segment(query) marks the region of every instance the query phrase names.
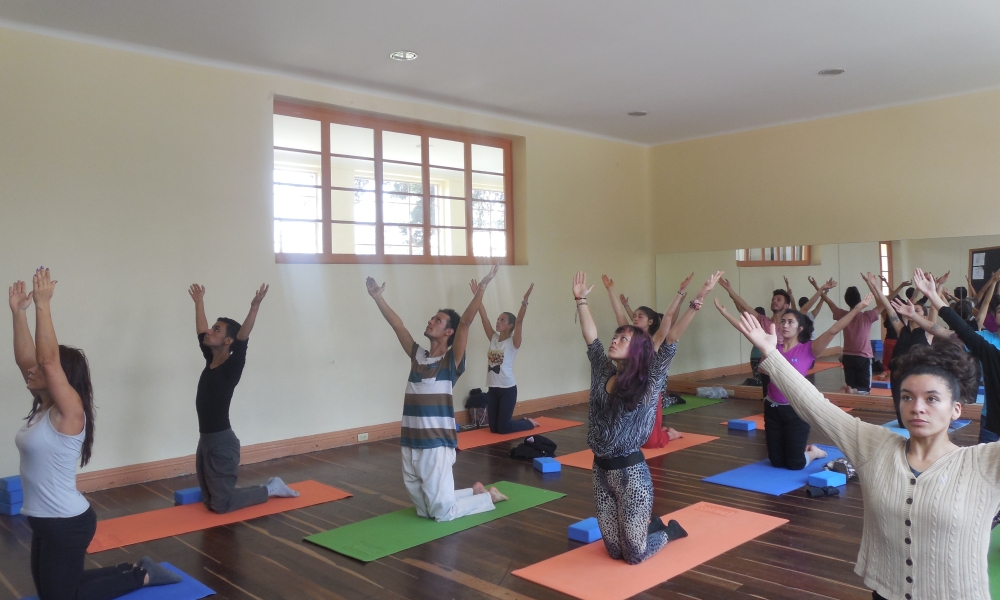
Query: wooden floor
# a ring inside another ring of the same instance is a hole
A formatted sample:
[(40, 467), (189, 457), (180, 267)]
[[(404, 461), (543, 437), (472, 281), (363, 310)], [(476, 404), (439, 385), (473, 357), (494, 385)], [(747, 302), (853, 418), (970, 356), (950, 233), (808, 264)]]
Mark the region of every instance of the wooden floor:
[[(391, 440), (296, 456), (241, 468), (241, 483), (254, 484), (278, 474), (290, 482), (311, 478), (352, 492), (353, 498), (88, 556), (88, 567), (106, 566), (147, 556), (170, 562), (218, 592), (218, 598), (249, 599), (427, 598), (551, 599), (565, 596), (511, 575), (511, 571), (580, 546), (567, 540), (567, 525), (593, 515), (591, 472), (568, 467), (559, 474), (543, 475), (528, 465), (507, 458), (512, 442), (460, 452), (454, 471), (457, 485), (507, 480), (566, 493), (564, 498), (365, 565), (302, 541), (304, 536), (396, 510), (410, 504), (402, 482), (398, 444)], [(791, 522), (636, 597), (647, 598), (747, 599), (867, 599), (871, 596), (853, 570), (862, 530), (862, 502), (859, 486), (850, 484), (844, 496), (812, 499), (799, 492), (777, 498), (704, 483), (699, 479), (767, 457), (763, 432), (728, 432), (719, 421), (762, 412), (761, 401), (729, 400), (724, 403), (667, 416), (666, 424), (684, 431), (721, 436), (715, 441), (649, 461), (656, 492), (655, 512), (661, 515), (702, 500), (786, 518)], [(34, 593), (29, 570), (30, 531), (24, 517), (0, 517), (0, 600), (14, 600)], [(87, 494), (100, 520), (171, 506), (173, 490), (197, 485), (193, 476)], [(546, 434), (565, 453), (586, 448), (586, 426)], [(543, 412), (546, 416), (586, 421), (586, 404)], [(955, 432), (958, 444), (975, 444), (977, 423)], [(852, 414), (875, 424), (890, 419), (889, 412), (856, 411)]]

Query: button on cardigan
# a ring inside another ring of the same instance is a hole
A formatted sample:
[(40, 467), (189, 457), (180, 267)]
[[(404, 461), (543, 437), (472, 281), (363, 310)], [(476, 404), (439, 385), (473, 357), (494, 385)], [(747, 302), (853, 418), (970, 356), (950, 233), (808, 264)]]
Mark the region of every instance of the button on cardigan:
[(940, 600), (948, 598), (967, 600), (990, 600), (987, 560), (992, 518), (1000, 507), (1000, 442), (959, 448), (939, 459), (914, 479), (905, 455), (905, 439), (886, 428), (861, 421), (833, 405), (777, 352), (773, 352), (759, 365), (782, 391), (800, 417), (827, 435), (857, 469), (864, 498), (863, 533), (855, 570), (868, 587), (889, 600)]

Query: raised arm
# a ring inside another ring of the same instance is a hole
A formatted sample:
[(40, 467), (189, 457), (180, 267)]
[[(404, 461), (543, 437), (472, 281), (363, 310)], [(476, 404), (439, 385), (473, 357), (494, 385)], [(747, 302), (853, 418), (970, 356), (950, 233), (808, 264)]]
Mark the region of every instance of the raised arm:
[(691, 301), (688, 308), (669, 329), (665, 335), (661, 336), (661, 332), (666, 328), (662, 327), (657, 331), (653, 338), (654, 350), (658, 350), (661, 343), (672, 344), (679, 340), (692, 321), (697, 311), (701, 309), (704, 299), (720, 279), (724, 273), (723, 271), (717, 271), (707, 279), (696, 294), (695, 299)]
[(247, 316), (243, 322), (237, 335), (237, 339), (243, 341), (248, 339), (254, 326), (260, 305), (270, 287), (266, 284), (262, 284), (256, 293), (251, 303), (251, 307)]
[[(496, 333), (492, 326), (485, 309), (484, 305), (481, 301), (478, 313), (488, 339), (491, 340)], [(470, 288), (474, 296), (478, 293), (478, 282), (473, 278), (470, 283)]]
[(478, 313), (482, 303), (483, 296), (488, 285), (496, 275), (499, 267), (499, 262), (493, 265), (489, 273), (480, 280), (477, 291), (473, 299), (462, 314), (459, 325), (455, 332), (452, 347), (453, 356), (456, 364), (459, 364), (463, 360), (468, 338), (468, 334), (469, 328)]
[(408, 356), (412, 356), (414, 341), (412, 337), (397, 314), (391, 309), (385, 301), (382, 294), (385, 288), (385, 282), (380, 287), (372, 277), (366, 277), (366, 285), (368, 293), (372, 297), (380, 311), (395, 333), (404, 351)]
[(49, 269), (39, 269), (35, 274), (33, 280), (33, 297), (35, 304), (36, 324), (35, 331), (36, 361), (46, 380), (48, 390), (58, 414), (57, 418), (53, 420), (56, 430), (65, 435), (78, 435), (85, 427), (85, 414), (81, 397), (69, 382), (61, 366), (59, 346), (52, 321), (50, 303), (57, 282), (50, 279)]
[[(826, 292), (836, 286), (836, 282), (831, 278), (830, 280), (818, 288), (814, 294), (800, 310), (801, 312), (806, 313), (822, 298), (823, 298), (832, 305), (832, 303), (826, 295)], [(813, 314), (814, 318), (822, 307), (821, 303)]]
[(32, 292), (26, 293), (26, 287), (24, 281), (16, 281), (9, 289), (9, 301), (13, 319), (13, 338), (15, 362), (24, 377), (27, 381), (28, 371), (36, 366), (35, 347), (28, 324), (26, 311), (32, 301)]
[(631, 316), (627, 317), (623, 306), (619, 304), (619, 300), (616, 296), (613, 280), (606, 275), (602, 273), (602, 281), (608, 293), (612, 309), (615, 315), (618, 326), (628, 325), (631, 321)]
[(745, 312), (752, 312), (755, 310), (748, 303), (733, 290), (729, 281), (721, 277), (718, 282), (727, 292), (736, 305), (737, 309), (740, 313)]
[(881, 308), (886, 311), (891, 325), (898, 335), (901, 331), (903, 327), (902, 321), (891, 305), (888, 299), (884, 295), (881, 290), (881, 286), (877, 285), (875, 277), (871, 272), (867, 273), (861, 273), (862, 278), (875, 298)]
[(902, 282), (898, 285), (892, 291), (888, 297), (891, 300), (899, 295), (900, 291), (912, 283), (908, 280)]
[(205, 287), (195, 283), (189, 287), (189, 294), (192, 298), (195, 304), (196, 318), (196, 333), (199, 335), (208, 331), (209, 327), (204, 307), (204, 303)]
[(513, 344), (515, 348), (519, 348), (522, 340), (522, 329), (523, 321), (525, 317), (528, 305), (528, 300), (533, 288), (533, 282), (529, 287), (524, 296), (516, 318), (516, 322), (513, 334)]
[(837, 284), (831, 277), (823, 286), (820, 286), (812, 276), (808, 276), (808, 280), (817, 291), (826, 288), (821, 295), (823, 300), (829, 307), (835, 313), (839, 308), (829, 297), (824, 291), (835, 288)]
[(918, 314), (913, 303), (909, 301), (903, 303), (901, 299), (895, 298), (892, 302), (892, 307), (899, 315), (916, 323), (925, 331), (941, 339), (951, 339), (955, 337), (955, 333), (925, 318), (922, 314)]
[(619, 299), (630, 321), (634, 319), (634, 312), (629, 305), (628, 297), (623, 294), (619, 294)]
[(783, 276), (784, 281), (785, 285), (785, 289), (789, 296), (790, 297), (794, 299), (795, 297), (791, 287), (788, 279), (787, 276)]
[(738, 328), (740, 321), (740, 319), (733, 315), (729, 313), (720, 301), (716, 297), (713, 302), (718, 310), (726, 320), (730, 322), (733, 326)]
[(694, 276), (693, 272), (682, 281), (678, 289), (667, 309), (661, 321), (660, 328), (668, 330), (678, 321), (682, 304), (687, 294), (686, 290)]
[(826, 349), (836, 334), (840, 333), (858, 314), (866, 309), (873, 301), (874, 295), (869, 293), (850, 311), (836, 322), (831, 328), (815, 339), (812, 343), (812, 351), (814, 356), (818, 356), (822, 351)]
[(578, 271), (574, 277), (572, 289), (577, 307), (582, 334), (588, 346), (592, 344), (597, 338), (597, 329), (590, 312), (587, 302), (587, 298), (594, 286), (587, 287), (586, 282), (586, 273), (582, 271)]
[(919, 269), (915, 269), (913, 280), (915, 287), (927, 296), (929, 301), (934, 308), (940, 311), (941, 317), (949, 326), (955, 334), (966, 346), (971, 354), (981, 360), (989, 360), (1000, 351), (973, 330), (955, 311), (949, 308), (937, 292), (933, 276)]
[(985, 319), (989, 311), (990, 300), (994, 295), (997, 284), (1000, 279), (1000, 268), (993, 273), (987, 284), (982, 286), (977, 296), (979, 304), (975, 314), (976, 321), (980, 330), (982, 330)]

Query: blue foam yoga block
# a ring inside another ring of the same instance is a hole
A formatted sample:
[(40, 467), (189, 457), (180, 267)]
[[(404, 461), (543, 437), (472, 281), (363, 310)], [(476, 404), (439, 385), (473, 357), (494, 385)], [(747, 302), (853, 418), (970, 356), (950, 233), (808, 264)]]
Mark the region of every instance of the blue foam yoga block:
[(0, 502), (0, 514), (9, 515), (11, 516), (19, 514), (22, 507), (22, 503), (20, 502), (12, 504)]
[(535, 469), (543, 473), (561, 472), (561, 464), (553, 458), (547, 457), (541, 457), (533, 459), (533, 464)]
[(731, 429), (747, 431), (756, 430), (756, 424), (754, 421), (738, 419), (728, 420), (728, 428)]
[(23, 490), (17, 490), (15, 491), (0, 491), (0, 503), (11, 504), (19, 504), (23, 502)]
[(0, 490), (5, 491), (17, 491), (22, 490), (22, 488), (20, 476), (8, 476), (10, 477), (0, 478)]
[(586, 543), (590, 543), (601, 539), (602, 535), (596, 518), (592, 517), (568, 526), (568, 537), (572, 540)]
[(817, 487), (837, 487), (846, 485), (847, 481), (846, 475), (842, 473), (831, 471), (823, 470), (809, 476), (808, 481), (809, 485)]
[(871, 383), (871, 387), (874, 388), (888, 389), (890, 387), (890, 383), (887, 381), (882, 381), (873, 380)]
[(176, 505), (185, 505), (195, 503), (202, 501), (202, 495), (200, 487), (195, 487), (174, 491), (174, 500)]

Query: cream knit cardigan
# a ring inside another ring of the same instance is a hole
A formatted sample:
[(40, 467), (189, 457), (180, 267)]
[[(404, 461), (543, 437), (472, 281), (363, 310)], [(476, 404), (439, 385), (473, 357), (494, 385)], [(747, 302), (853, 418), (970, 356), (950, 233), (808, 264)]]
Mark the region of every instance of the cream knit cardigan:
[(864, 498), (863, 533), (855, 571), (869, 588), (890, 600), (990, 600), (987, 560), (992, 518), (1000, 507), (1000, 442), (960, 448), (937, 460), (918, 477), (914, 477), (905, 456), (905, 439), (886, 428), (864, 422), (844, 412), (830, 402), (776, 351), (760, 364), (782, 391), (797, 414), (829, 437), (857, 469)]

